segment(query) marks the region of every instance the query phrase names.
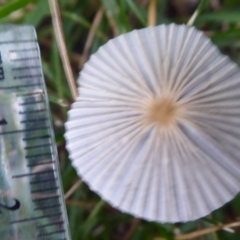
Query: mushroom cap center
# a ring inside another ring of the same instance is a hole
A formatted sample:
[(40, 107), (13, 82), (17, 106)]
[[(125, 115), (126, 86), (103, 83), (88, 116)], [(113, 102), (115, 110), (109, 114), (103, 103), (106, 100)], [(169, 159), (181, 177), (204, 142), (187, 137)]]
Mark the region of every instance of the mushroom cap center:
[(149, 103), (146, 110), (146, 119), (149, 124), (155, 123), (154, 122), (159, 124), (159, 126), (168, 126), (176, 120), (179, 109), (179, 105), (177, 103), (173, 98), (169, 97), (163, 97), (159, 99), (155, 99), (149, 102)]

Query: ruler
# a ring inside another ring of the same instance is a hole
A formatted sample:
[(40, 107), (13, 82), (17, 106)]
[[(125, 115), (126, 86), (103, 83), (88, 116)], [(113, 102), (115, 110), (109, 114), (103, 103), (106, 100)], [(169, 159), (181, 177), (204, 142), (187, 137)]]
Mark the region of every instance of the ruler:
[(70, 237), (59, 170), (57, 152), (52, 128), (47, 95), (42, 71), (39, 48), (34, 28), (27, 26), (17, 26), (7, 25), (5, 26), (0, 26), (0, 236), (1, 240), (29, 240), (40, 239), (69, 240)]

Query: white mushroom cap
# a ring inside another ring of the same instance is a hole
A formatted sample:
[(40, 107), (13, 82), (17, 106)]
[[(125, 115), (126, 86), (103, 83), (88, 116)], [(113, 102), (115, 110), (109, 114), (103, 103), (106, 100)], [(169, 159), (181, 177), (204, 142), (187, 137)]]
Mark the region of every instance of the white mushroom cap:
[(163, 222), (183, 222), (193, 220), (206, 215), (232, 199), (240, 189), (240, 72), (237, 66), (224, 56), (218, 50), (204, 34), (192, 27), (172, 24), (136, 30), (111, 40), (96, 52), (85, 65), (78, 80), (79, 86), (79, 97), (69, 112), (65, 136), (71, 160), (80, 177), (89, 184), (90, 188), (111, 204), (122, 211), (147, 220)]

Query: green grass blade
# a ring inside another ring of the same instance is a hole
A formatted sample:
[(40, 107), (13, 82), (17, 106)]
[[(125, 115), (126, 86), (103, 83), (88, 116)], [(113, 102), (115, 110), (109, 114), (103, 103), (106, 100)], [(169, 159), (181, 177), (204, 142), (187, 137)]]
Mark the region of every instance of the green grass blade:
[(102, 200), (101, 199), (92, 211), (90, 215), (84, 224), (84, 228), (83, 226), (84, 231), (84, 235), (83, 235), (87, 240), (87, 237), (90, 233), (92, 229), (97, 222), (97, 217), (98, 215), (105, 205), (106, 204), (105, 201)]
[(0, 18), (2, 18), (21, 8), (25, 6), (29, 3), (31, 2), (35, 2), (35, 0), (16, 0), (16, 1), (9, 3), (6, 5), (0, 8)]
[(238, 11), (223, 11), (219, 12), (216, 12), (203, 14), (197, 18), (197, 23), (205, 23), (206, 21), (211, 22), (217, 22), (222, 23), (220, 22), (229, 23), (239, 23), (240, 21), (240, 12)]
[(36, 3), (34, 10), (31, 11), (26, 17), (24, 21), (25, 24), (30, 24), (34, 26), (35, 28), (38, 27), (41, 22), (48, 16), (49, 16), (50, 12), (49, 6), (45, 1), (41, 0)]
[(147, 26), (147, 19), (145, 19), (145, 18), (140, 10), (135, 3), (131, 0), (126, 0), (127, 4), (128, 2), (129, 7), (134, 14), (135, 14), (138, 19), (142, 24), (143, 26)]
[(188, 26), (192, 26), (197, 18), (209, 2), (209, 0), (201, 0), (201, 1), (198, 6), (197, 8), (189, 20), (187, 24)]
[[(80, 16), (74, 13), (73, 13), (66, 11), (62, 11), (61, 13), (63, 17), (70, 19), (76, 23), (77, 23), (85, 28), (90, 29), (91, 25), (91, 23), (87, 21), (87, 20)], [(108, 39), (107, 38), (107, 36), (103, 33), (97, 29), (96, 30), (96, 36), (101, 39), (104, 40)]]
[(89, 22), (81, 16), (71, 12), (66, 11), (62, 11), (61, 13), (63, 17), (69, 18), (70, 19), (78, 23), (84, 27), (86, 28), (90, 28), (91, 27), (91, 23)]

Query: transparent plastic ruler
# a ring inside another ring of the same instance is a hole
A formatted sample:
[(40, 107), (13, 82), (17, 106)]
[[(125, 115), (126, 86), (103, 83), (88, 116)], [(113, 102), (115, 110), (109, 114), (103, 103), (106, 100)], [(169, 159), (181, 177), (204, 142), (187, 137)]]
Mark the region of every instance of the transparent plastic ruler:
[(48, 101), (41, 65), (39, 49), (34, 28), (27, 26), (16, 26), (9, 25), (5, 26), (0, 26), (0, 240), (29, 240), (40, 239), (69, 240), (70, 238), (61, 182), (58, 163), (58, 159), (51, 122)]

